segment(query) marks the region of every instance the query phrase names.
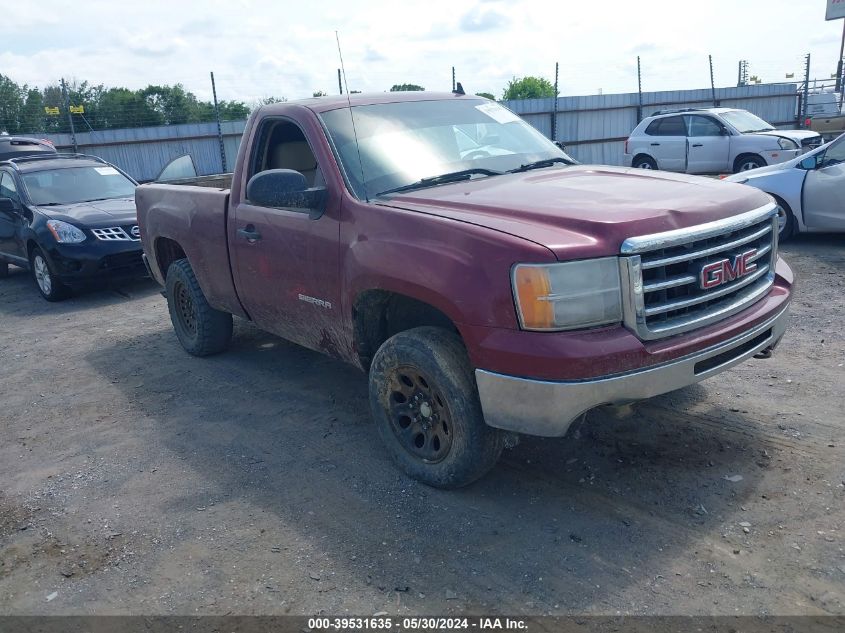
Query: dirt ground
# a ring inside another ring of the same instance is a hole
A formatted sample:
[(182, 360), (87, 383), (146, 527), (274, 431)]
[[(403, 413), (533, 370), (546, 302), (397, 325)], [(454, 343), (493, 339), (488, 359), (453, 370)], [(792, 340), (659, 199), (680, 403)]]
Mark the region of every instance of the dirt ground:
[(751, 361), (703, 383), (638, 405), (630, 418), (596, 410), (562, 439), (524, 438), (482, 482), (457, 492), (435, 491), (407, 479), (390, 464), (369, 417), (365, 376), (353, 368), (285, 342), (238, 321), (231, 351), (209, 359), (191, 358), (177, 345), (159, 289), (150, 282), (84, 294), (57, 305), (42, 301), (29, 277), (17, 268), (0, 285), (0, 609), (3, 614), (471, 614), (845, 614), (845, 242), (842, 237), (809, 236), (782, 246), (800, 281), (786, 338), (772, 359)]

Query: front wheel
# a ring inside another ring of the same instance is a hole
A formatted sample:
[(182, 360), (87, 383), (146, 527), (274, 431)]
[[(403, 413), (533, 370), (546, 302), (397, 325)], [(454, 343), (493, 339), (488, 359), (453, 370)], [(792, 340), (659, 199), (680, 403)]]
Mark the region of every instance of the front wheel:
[(735, 161), (734, 169), (734, 173), (738, 173), (766, 166), (766, 162), (762, 157), (754, 155), (747, 155), (741, 156)]
[(53, 302), (60, 301), (68, 297), (70, 293), (69, 288), (61, 283), (51, 268), (49, 263), (43, 252), (39, 247), (35, 246), (30, 254), (30, 267), (33, 277), (42, 296), (48, 301)]
[(797, 230), (797, 222), (793, 213), (790, 207), (782, 198), (775, 196), (775, 199), (778, 206), (778, 229), (779, 233), (778, 238), (780, 243), (792, 237)]
[(381, 437), (394, 460), (408, 475), (430, 486), (449, 489), (464, 486), (480, 478), (496, 464), (504, 447), (504, 433), (485, 424), (473, 372), (463, 344), (455, 333), (436, 327), (419, 327), (399, 333), (387, 340), (376, 353), (370, 370), (369, 387), (371, 409)]
[(233, 329), (232, 315), (212, 308), (208, 303), (186, 258), (172, 263), (168, 269), (166, 279), (166, 293), (169, 312), (176, 335), (185, 350), (194, 356), (206, 356), (224, 351), (230, 342)]

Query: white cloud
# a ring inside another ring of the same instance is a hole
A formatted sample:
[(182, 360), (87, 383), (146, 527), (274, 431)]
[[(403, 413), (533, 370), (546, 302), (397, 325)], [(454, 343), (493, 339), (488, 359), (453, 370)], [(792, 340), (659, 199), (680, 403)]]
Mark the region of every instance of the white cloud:
[[(500, 93), (511, 76), (540, 75), (553, 80), (555, 61), (560, 62), (561, 94), (593, 94), (601, 87), (605, 93), (636, 91), (636, 55), (642, 57), (644, 89), (651, 90), (702, 87), (709, 85), (708, 53), (714, 56), (717, 86), (735, 84), (738, 60), (749, 59), (751, 72), (768, 81), (783, 81), (785, 72), (800, 72), (803, 53), (812, 52), (814, 75), (826, 78), (835, 68), (841, 24), (824, 22), (822, 12), (802, 14), (798, 30), (793, 0), (768, 0), (765, 12), (750, 3), (710, 0), (706, 12), (718, 20), (702, 20), (700, 6), (657, 0), (647, 5), (627, 2), (579, 3), (574, 2), (429, 0), (422, 4), (387, 1), (324, 0), (318, 4), (229, 0), (129, 3), (100, 0), (72, 3), (56, 0), (42, 0), (38, 3), (8, 2), (0, 27), (0, 70), (20, 83), (43, 85), (67, 76), (109, 86), (143, 87), (148, 84), (182, 84), (202, 98), (210, 97), (209, 71), (215, 71), (219, 98), (249, 101), (265, 96), (305, 97), (317, 90), (336, 91), (338, 60), (335, 30), (339, 31), (350, 89), (382, 91), (397, 83), (418, 83), (430, 89), (451, 89), (451, 66), (467, 90)], [(16, 35), (37, 29), (38, 37)]]

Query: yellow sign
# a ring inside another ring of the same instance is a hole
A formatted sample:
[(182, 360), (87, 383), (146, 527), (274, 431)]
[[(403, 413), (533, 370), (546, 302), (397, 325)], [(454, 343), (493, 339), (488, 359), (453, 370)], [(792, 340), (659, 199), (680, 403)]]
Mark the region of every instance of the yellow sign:
[(78, 106), (70, 106), (69, 108), (71, 113), (78, 114), (84, 114), (84, 106), (80, 105)]
[(59, 115), (60, 112), (58, 107), (44, 107), (44, 110), (47, 115)]

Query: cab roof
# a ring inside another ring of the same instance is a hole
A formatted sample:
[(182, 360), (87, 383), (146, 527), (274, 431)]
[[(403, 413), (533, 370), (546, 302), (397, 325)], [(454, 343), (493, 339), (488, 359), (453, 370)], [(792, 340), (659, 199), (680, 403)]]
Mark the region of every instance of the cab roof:
[(345, 95), (334, 95), (290, 101), (266, 105), (261, 107), (262, 111), (271, 113), (282, 112), (289, 106), (304, 106), (317, 113), (325, 112), (351, 106), (362, 106), (406, 102), (452, 100), (456, 99), (482, 101), (487, 101), (487, 98), (466, 94), (457, 94), (449, 92), (419, 91), (404, 91), (400, 92), (364, 93)]

